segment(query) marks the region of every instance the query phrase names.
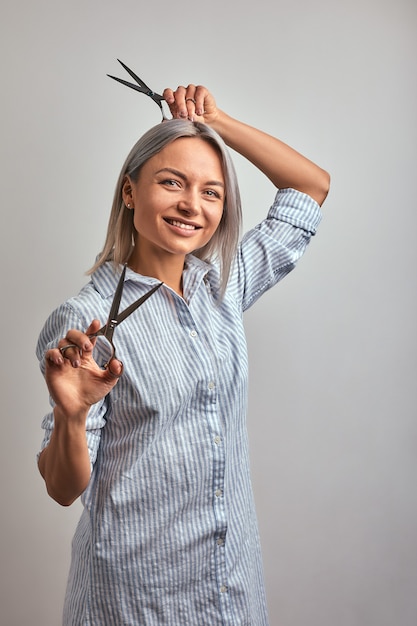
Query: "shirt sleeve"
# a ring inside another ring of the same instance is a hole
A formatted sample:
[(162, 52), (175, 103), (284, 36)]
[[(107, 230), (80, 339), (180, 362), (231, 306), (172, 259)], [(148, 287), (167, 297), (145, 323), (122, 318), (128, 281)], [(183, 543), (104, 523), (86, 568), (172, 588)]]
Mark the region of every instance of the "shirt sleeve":
[[(45, 354), (48, 349), (56, 346), (61, 338), (65, 336), (68, 330), (72, 328), (76, 328), (83, 331), (88, 325), (87, 321), (82, 313), (78, 311), (75, 302), (75, 298), (61, 305), (49, 316), (41, 332), (37, 343), (36, 352), (42, 374), (45, 375)], [(107, 400), (105, 397), (103, 400), (91, 407), (86, 420), (86, 438), (90, 457), (91, 469), (96, 459), (100, 440), (101, 428), (106, 424)], [(44, 436), (37, 456), (38, 460), (41, 452), (49, 443), (54, 427), (54, 418), (52, 409), (44, 418), (41, 425), (44, 430)], [(55, 403), (50, 396), (50, 404), (53, 409)]]
[(318, 203), (306, 194), (292, 189), (280, 189), (277, 193), (273, 204), (268, 213), (267, 218), (254, 228), (245, 234), (239, 246), (228, 290), (241, 304), (242, 310), (248, 309), (265, 292), (287, 275), (295, 266), (305, 251), (321, 220), (321, 212)]

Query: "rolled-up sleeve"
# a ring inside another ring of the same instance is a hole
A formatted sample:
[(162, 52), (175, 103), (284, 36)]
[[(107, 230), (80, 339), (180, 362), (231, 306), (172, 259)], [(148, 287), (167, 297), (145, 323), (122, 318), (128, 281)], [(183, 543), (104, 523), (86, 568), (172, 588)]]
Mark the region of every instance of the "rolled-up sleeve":
[[(76, 328), (83, 331), (87, 326), (87, 321), (84, 317), (76, 308), (73, 304), (74, 300), (70, 300), (57, 308), (48, 318), (41, 332), (37, 343), (36, 352), (42, 374), (45, 375), (45, 354), (47, 350), (58, 345), (59, 340), (66, 335), (69, 329)], [(107, 398), (92, 406), (89, 411), (86, 422), (86, 439), (89, 451), (91, 467), (92, 468), (95, 462), (100, 442), (101, 430), (106, 422), (105, 417), (108, 409), (107, 404)], [(41, 452), (46, 448), (50, 441), (54, 426), (54, 417), (52, 409), (43, 419), (41, 424), (44, 434), (40, 449), (37, 455), (38, 460)], [(54, 404), (54, 400), (50, 397), (50, 404), (53, 410)]]
[(308, 195), (293, 189), (282, 189), (278, 192), (265, 220), (245, 234), (239, 247), (229, 287), (229, 292), (240, 301), (242, 309), (246, 310), (265, 292), (281, 280), (294, 268), (305, 251), (321, 220), (321, 211), (319, 205)]

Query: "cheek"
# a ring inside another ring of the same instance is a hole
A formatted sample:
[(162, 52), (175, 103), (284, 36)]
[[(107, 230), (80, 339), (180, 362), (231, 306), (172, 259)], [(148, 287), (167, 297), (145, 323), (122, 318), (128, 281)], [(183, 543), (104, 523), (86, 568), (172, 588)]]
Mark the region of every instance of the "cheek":
[(135, 204), (133, 219), (134, 227), (139, 231), (144, 228), (149, 228), (153, 220), (152, 219), (153, 215), (152, 210), (141, 202)]
[(224, 208), (221, 208), (215, 218), (213, 220), (214, 230), (217, 230), (222, 223), (225, 214), (224, 212)]
[(223, 222), (223, 210), (220, 214), (215, 217), (213, 216), (210, 222), (210, 227), (205, 243), (206, 244), (209, 242), (221, 227)]
[(135, 211), (133, 222), (134, 235), (136, 236), (139, 235), (145, 237), (150, 237), (152, 231), (149, 224), (142, 214)]

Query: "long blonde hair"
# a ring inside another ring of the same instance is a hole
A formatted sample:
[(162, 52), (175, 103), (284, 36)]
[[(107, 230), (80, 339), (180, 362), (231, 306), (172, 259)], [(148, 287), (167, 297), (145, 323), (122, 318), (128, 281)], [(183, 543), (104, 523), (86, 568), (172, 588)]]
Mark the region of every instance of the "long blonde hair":
[(239, 189), (235, 169), (227, 147), (219, 135), (206, 124), (175, 119), (159, 124), (148, 131), (137, 141), (126, 158), (117, 182), (104, 246), (95, 263), (88, 273), (92, 273), (107, 261), (112, 261), (116, 264), (126, 264), (133, 250), (135, 230), (133, 220), (133, 211), (127, 209), (122, 198), (122, 188), (127, 175), (136, 183), (141, 168), (146, 162), (171, 142), (184, 137), (197, 137), (213, 145), (220, 156), (225, 182), (225, 199), (223, 213), (219, 226), (210, 241), (203, 247), (192, 253), (204, 261), (218, 260), (220, 267), (220, 292), (224, 293), (239, 240), (242, 221), (242, 214)]

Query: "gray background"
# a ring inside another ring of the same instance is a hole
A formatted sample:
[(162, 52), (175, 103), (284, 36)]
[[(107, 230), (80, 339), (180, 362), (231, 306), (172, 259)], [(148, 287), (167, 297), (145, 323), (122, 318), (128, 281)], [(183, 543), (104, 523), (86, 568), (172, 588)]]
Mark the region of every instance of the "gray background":
[[(65, 510), (48, 498), (34, 461), (41, 438), (40, 420), (48, 408), (46, 391), (34, 354), (36, 338), (48, 313), (61, 301), (77, 292), (103, 241), (117, 173), (134, 140), (160, 119), (154, 104), (109, 80), (105, 73), (123, 74), (115, 58), (122, 59), (157, 90), (193, 81), (208, 85), (225, 111), (282, 138), (333, 174), (323, 225), (297, 270), (246, 315), (251, 365), (249, 422), (254, 485), (263, 547), (271, 626), (417, 626), (417, 468), (415, 286), (416, 248), (416, 0), (279, 1), (187, 3), (92, 0), (3, 1), (1, 7), (1, 120), (2, 302), (8, 309), (2, 316), (1, 557), (0, 623), (5, 626), (55, 626), (59, 625), (72, 534), (81, 509), (78, 503)], [(248, 228), (264, 215), (272, 199), (272, 185), (236, 155)]]

